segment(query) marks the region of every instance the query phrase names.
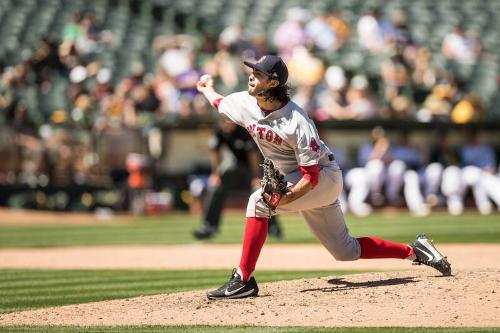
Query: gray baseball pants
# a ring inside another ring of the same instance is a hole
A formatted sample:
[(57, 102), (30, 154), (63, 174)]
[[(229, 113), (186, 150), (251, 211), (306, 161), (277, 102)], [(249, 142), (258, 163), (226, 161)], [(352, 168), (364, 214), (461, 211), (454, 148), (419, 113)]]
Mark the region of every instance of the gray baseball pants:
[[(272, 215), (278, 215), (287, 213), (298, 212), (303, 216), (312, 232), (328, 251), (333, 255), (336, 260), (343, 261), (350, 261), (359, 259), (361, 251), (359, 243), (356, 238), (352, 237), (349, 233), (338, 199), (343, 187), (343, 183), (341, 171), (332, 165), (321, 169), (319, 175), (319, 181), (316, 187), (302, 197), (288, 204), (277, 207), (275, 211), (270, 211), (264, 202), (261, 195), (261, 189), (257, 190), (250, 196), (247, 207), (246, 217), (268, 217)], [(285, 178), (290, 185), (297, 183), (302, 177), (301, 173), (298, 171), (285, 176)]]

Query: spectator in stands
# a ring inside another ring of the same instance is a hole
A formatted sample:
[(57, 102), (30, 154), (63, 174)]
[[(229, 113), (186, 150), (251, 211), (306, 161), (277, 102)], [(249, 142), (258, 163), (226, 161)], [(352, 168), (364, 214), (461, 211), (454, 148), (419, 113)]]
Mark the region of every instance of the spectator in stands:
[(217, 52), (205, 64), (203, 70), (216, 78), (220, 79), (223, 85), (223, 89), (232, 90), (236, 88), (240, 83), (239, 73), (238, 69), (241, 61), (239, 58), (241, 54), (243, 54), (249, 49), (251, 49), (251, 45), (243, 34), (241, 26), (237, 25), (232, 25), (227, 27), (221, 32), (217, 45)]
[(468, 94), (461, 99), (453, 108), (451, 112), (451, 118), (452, 122), (461, 124), (473, 122), (479, 122), (484, 121), (486, 117), (485, 112), (485, 108), (480, 97), (474, 94)]
[(274, 45), (278, 48), (279, 54), (287, 63), (291, 57), (295, 48), (298, 47), (307, 47), (312, 43), (306, 32), (305, 25), (308, 20), (310, 15), (308, 11), (301, 7), (290, 7), (287, 12), (285, 21), (279, 25), (273, 36)]
[(63, 28), (62, 37), (63, 43), (68, 42), (72, 44), (76, 42), (76, 41), (82, 34), (81, 26), (80, 25), (81, 17), (80, 13), (73, 13), (70, 18), (69, 22), (66, 23)]
[(75, 46), (79, 54), (83, 57), (85, 57), (97, 51), (98, 47), (99, 38), (97, 28), (95, 24), (95, 15), (90, 12), (83, 16), (79, 23), (80, 29), (80, 33), (77, 37), (75, 41)]
[(466, 34), (464, 27), (459, 24), (448, 34), (444, 38), (442, 46), (442, 54), (448, 59), (463, 64), (473, 64), (476, 62), (481, 50), (480, 44), (476, 37), (471, 33)]
[(373, 54), (379, 54), (387, 51), (389, 42), (395, 38), (395, 30), (393, 24), (382, 15), (380, 9), (376, 8), (366, 15), (360, 18), (357, 24), (357, 29), (359, 42), (362, 48), (366, 49)]
[(412, 94), (410, 82), (410, 67), (404, 58), (402, 53), (397, 52), (381, 64), (381, 76), (384, 88), (384, 94), (385, 102), (389, 108), (391, 118), (408, 119), (413, 119), (412, 108), (412, 102), (411, 100)]
[(415, 120), (414, 107), (411, 97), (403, 94), (399, 94), (391, 100), (389, 105), (390, 117), (392, 119), (411, 120)]
[(0, 120), (5, 119), (12, 108), (15, 102), (15, 91), (13, 87), (14, 82), (16, 74), (15, 73), (15, 69), (12, 67), (7, 67), (3, 73), (1, 73), (0, 80), (0, 110), (2, 111), (0, 114)]
[(145, 75), (145, 70), (142, 63), (137, 63), (132, 66), (132, 75), (121, 83), (124, 85), (125, 92), (130, 99), (136, 114), (139, 118), (140, 123), (138, 125), (141, 127), (150, 127), (154, 115), (159, 107), (159, 101), (154, 93), (152, 81)]
[(350, 35), (350, 28), (347, 22), (344, 20), (342, 12), (339, 10), (334, 11), (330, 12), (327, 18), (328, 25), (329, 24), (333, 30), (335, 34), (336, 40), (336, 49), (340, 48), (348, 39)]
[(270, 46), (269, 46), (267, 38), (265, 33), (261, 33), (253, 35), (252, 40), (253, 44), (255, 48), (255, 59), (259, 59), (263, 56), (269, 53)]
[(377, 112), (374, 100), (370, 93), (368, 79), (362, 75), (356, 75), (351, 80), (348, 89), (345, 94), (345, 105), (340, 104), (343, 102), (340, 91), (323, 94), (320, 100), (321, 113), (325, 113), (329, 115), (329, 118), (343, 120), (364, 120), (377, 118)]
[(67, 77), (69, 73), (68, 69), (62, 62), (59, 55), (59, 48), (61, 41), (58, 36), (52, 34), (48, 34), (43, 36), (38, 45), (31, 61), (36, 83), (39, 84), (45, 80), (49, 80), (52, 76), (57, 75), (63, 77)]
[(317, 94), (317, 101), (318, 107), (313, 118), (318, 121), (323, 121), (331, 118), (329, 111), (332, 108), (331, 105), (335, 105), (346, 106), (346, 93), (347, 79), (344, 70), (338, 66), (331, 66), (326, 69), (324, 80), (324, 84), (320, 86), (320, 90)]
[(98, 113), (94, 126), (94, 128), (98, 133), (110, 126), (120, 126), (124, 125), (133, 128), (137, 126), (137, 121), (134, 106), (132, 100), (127, 95), (127, 86), (123, 84), (118, 84), (115, 89), (114, 94), (110, 95), (102, 100), (101, 104), (101, 108)]
[(108, 96), (113, 93), (113, 87), (111, 83), (111, 79), (112, 73), (110, 69), (102, 67), (104, 68), (99, 68), (95, 79), (96, 81), (91, 92), (93, 99), (98, 103), (99, 103)]
[(438, 74), (434, 66), (432, 65), (431, 52), (428, 48), (423, 47), (416, 50), (416, 55), (413, 61), (412, 67), (411, 80), (413, 88), (413, 98), (414, 102), (418, 105), (424, 102), (425, 98), (431, 93), (432, 89), (437, 82), (438, 78)]
[(414, 46), (414, 42), (410, 31), (407, 24), (407, 19), (405, 15), (401, 12), (397, 11), (393, 15), (392, 21), (394, 26), (394, 39), (393, 43), (395, 44), (394, 48), (400, 50), (404, 51), (407, 47)]
[(331, 52), (335, 50), (339, 47), (339, 42), (335, 31), (332, 27), (328, 22), (329, 16), (327, 11), (321, 13), (308, 22), (305, 26), (305, 30), (307, 35), (312, 41), (313, 45), (318, 52)]
[(445, 122), (449, 122), (451, 110), (458, 93), (457, 87), (454, 81), (450, 79), (441, 81), (432, 88), (432, 92), (426, 98), (422, 106), (417, 112), (417, 119), (423, 122), (438, 121)]
[(87, 94), (88, 92), (85, 82), (88, 76), (87, 68), (81, 65), (78, 65), (71, 70), (69, 74), (70, 84), (68, 87), (66, 95), (70, 103), (73, 104), (76, 99), (82, 94)]
[(308, 49), (302, 46), (296, 46), (294, 49), (288, 61), (287, 65), (289, 73), (289, 80), (297, 85), (308, 85), (313, 86), (318, 84), (322, 80), (324, 73), (324, 63)]
[(305, 84), (297, 86), (296, 93), (292, 96), (292, 101), (302, 106), (303, 110), (309, 114), (311, 118), (314, 118), (317, 107), (317, 102), (314, 95), (314, 87), (310, 85)]
[(195, 48), (194, 44), (195, 42), (193, 36), (183, 35), (176, 35), (172, 36), (163, 35), (156, 37), (153, 41), (153, 50), (158, 56), (158, 65), (163, 67), (166, 74), (174, 78), (178, 75), (191, 69), (192, 67), (192, 63), (193, 53)]
[(210, 119), (210, 117), (206, 103), (203, 97), (198, 92), (196, 89), (196, 83), (202, 75), (202, 73), (197, 67), (194, 54), (191, 54), (189, 67), (184, 71), (179, 73), (175, 78), (175, 83), (176, 87), (179, 91), (179, 116), (194, 119)]
[(157, 66), (154, 84), (154, 90), (156, 98), (158, 99), (160, 104), (159, 106), (160, 118), (165, 119), (169, 121), (174, 121), (177, 117), (176, 112), (179, 99), (179, 92), (175, 85), (174, 78), (167, 74), (165, 70), (162, 66)]
[[(208, 118), (207, 106), (203, 98), (200, 97), (195, 87), (196, 82), (202, 74), (197, 65), (194, 41), (193, 37), (185, 35), (176, 35), (172, 36), (158, 36), (153, 42), (153, 49), (159, 56), (158, 62), (162, 69), (161, 76), (166, 75), (159, 80), (164, 83), (164, 87), (168, 89), (169, 83), (173, 84), (178, 94), (166, 94), (159, 97), (175, 96), (176, 101), (169, 100), (176, 105), (172, 111), (176, 113), (176, 116), (182, 119), (191, 118), (195, 119), (199, 118), (204, 119)], [(160, 92), (156, 90), (157, 94)]]
[(240, 24), (234, 24), (227, 27), (223, 30), (219, 36), (218, 44), (218, 48), (227, 47), (229, 52), (233, 54), (242, 54), (247, 51), (255, 51), (255, 47), (250, 39), (245, 32)]
[(144, 66), (140, 63), (135, 63), (132, 67), (130, 76), (121, 81), (112, 95), (106, 92), (106, 83), (109, 75), (106, 71), (101, 73), (99, 80), (104, 82), (95, 86), (100, 89), (102, 94), (100, 104), (102, 112), (99, 116), (97, 126), (102, 129), (110, 122), (117, 122), (122, 123), (129, 127), (134, 128), (138, 127), (145, 128), (149, 128), (159, 108), (160, 103), (154, 92), (153, 82), (146, 78), (144, 70)]

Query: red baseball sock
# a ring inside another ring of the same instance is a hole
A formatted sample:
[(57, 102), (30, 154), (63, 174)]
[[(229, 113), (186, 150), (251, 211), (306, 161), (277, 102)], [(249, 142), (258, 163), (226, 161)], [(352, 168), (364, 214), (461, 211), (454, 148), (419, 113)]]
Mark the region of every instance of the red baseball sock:
[(413, 249), (409, 246), (405, 244), (399, 243), (394, 242), (373, 237), (363, 237), (357, 239), (361, 247), (361, 254), (360, 258), (363, 259), (388, 258), (396, 258), (405, 259), (414, 254)]
[(247, 281), (254, 270), (262, 248), (266, 240), (268, 229), (268, 218), (251, 217), (247, 217), (246, 220), (243, 243), (241, 260), (239, 266), (242, 273), (242, 277), (243, 281)]

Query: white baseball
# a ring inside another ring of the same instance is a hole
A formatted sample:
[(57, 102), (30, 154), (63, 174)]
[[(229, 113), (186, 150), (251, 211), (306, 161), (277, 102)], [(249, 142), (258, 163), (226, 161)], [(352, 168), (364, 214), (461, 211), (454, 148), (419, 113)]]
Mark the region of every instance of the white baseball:
[(211, 79), (211, 75), (207, 74), (205, 74), (201, 76), (199, 80), (201, 84), (206, 85), (209, 80)]

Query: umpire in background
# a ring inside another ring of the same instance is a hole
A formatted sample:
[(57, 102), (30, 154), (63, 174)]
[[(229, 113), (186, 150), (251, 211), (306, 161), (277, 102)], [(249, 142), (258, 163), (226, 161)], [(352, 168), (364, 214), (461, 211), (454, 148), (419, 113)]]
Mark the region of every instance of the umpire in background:
[[(259, 167), (260, 155), (254, 142), (248, 133), (245, 129), (233, 123), (227, 122), (221, 122), (220, 126), (216, 128), (209, 142), (209, 146), (211, 151), (211, 172), (203, 202), (203, 218), (202, 223), (198, 229), (193, 232), (193, 236), (198, 239), (210, 239), (219, 229), (221, 216), (227, 194), (230, 190), (240, 188), (252, 190), (261, 186), (260, 182), (261, 178), (261, 168)], [(282, 239), (282, 231), (275, 216), (269, 222), (269, 234), (278, 239)], [(232, 158), (224, 158), (222, 148), (225, 147), (231, 152)]]

